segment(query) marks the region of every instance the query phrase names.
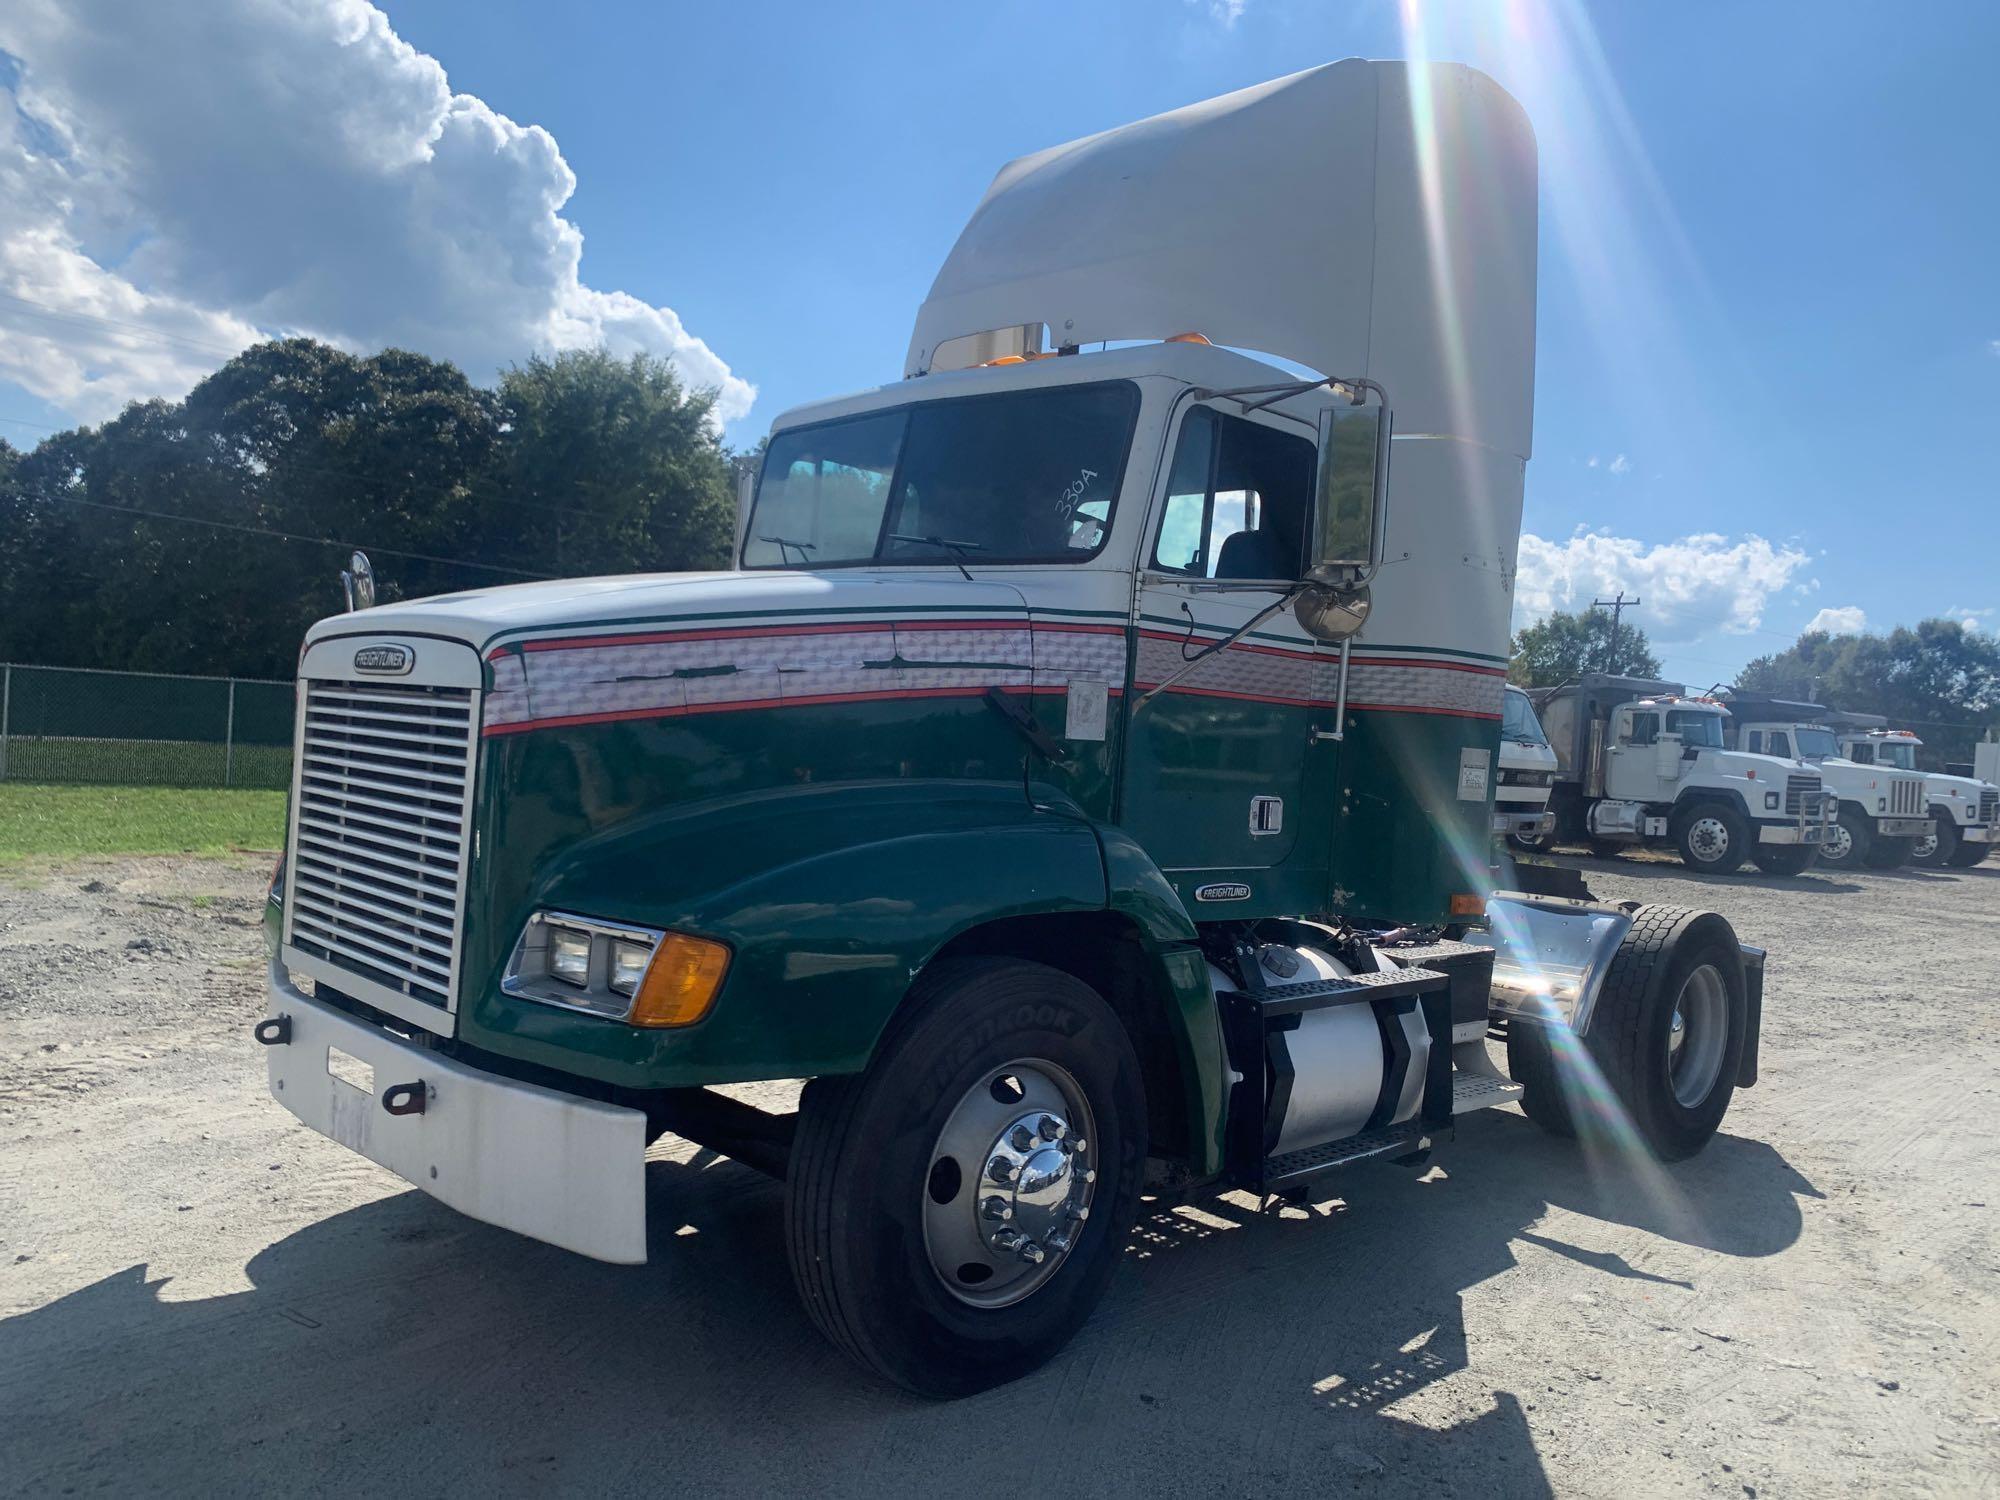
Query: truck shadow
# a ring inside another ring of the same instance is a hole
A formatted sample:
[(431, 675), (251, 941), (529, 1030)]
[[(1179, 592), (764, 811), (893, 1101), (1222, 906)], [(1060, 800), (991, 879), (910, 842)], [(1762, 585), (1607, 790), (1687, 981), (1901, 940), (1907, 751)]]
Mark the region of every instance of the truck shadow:
[[(1438, 1173), (1363, 1168), (1334, 1182), (1343, 1197), (1269, 1214), (1241, 1195), (1143, 1214), (1105, 1307), (1060, 1358), (1025, 1381), (949, 1406), (903, 1397), (858, 1374), (807, 1325), (782, 1258), (782, 1189), (736, 1164), (705, 1156), (649, 1165), (650, 1264), (605, 1267), (465, 1220), (413, 1191), (348, 1210), (278, 1240), (243, 1267), (249, 1290), (184, 1301), (140, 1264), (0, 1324), (0, 1472), (27, 1493), (118, 1481), (147, 1491), (233, 1493), (293, 1485), (306, 1473), (327, 1487), (523, 1490), (923, 1493), (992, 1488), (997, 1434), (1034, 1432), (1041, 1450), (1091, 1456), (1060, 1488), (1254, 1492), (1358, 1486), (1398, 1493), (1550, 1494), (1526, 1390), (1556, 1371), (1511, 1367), (1468, 1347), (1462, 1294), (1532, 1256), (1570, 1261), (1610, 1290), (1636, 1281), (1668, 1297), (1700, 1282), (1708, 1256), (1770, 1256), (1796, 1240), (1807, 1183), (1769, 1146), (1728, 1136), (1666, 1173), (1672, 1192), (1641, 1191), (1593, 1171), (1588, 1155), (1508, 1114), (1469, 1119)], [(1590, 1360), (1593, 1332), (1571, 1298), (1540, 1312), (1577, 1331), (1574, 1361)]]

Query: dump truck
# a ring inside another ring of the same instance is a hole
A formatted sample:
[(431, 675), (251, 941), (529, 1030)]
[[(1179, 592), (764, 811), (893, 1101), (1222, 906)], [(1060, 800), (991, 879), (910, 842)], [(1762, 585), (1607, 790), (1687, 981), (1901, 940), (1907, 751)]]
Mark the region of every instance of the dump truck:
[(1893, 868), (1908, 861), (1919, 839), (1936, 840), (1924, 778), (1913, 771), (1900, 771), (1888, 763), (1864, 764), (1846, 758), (1833, 728), (1827, 722), (1829, 707), (1752, 692), (1731, 691), (1726, 700), (1725, 743), (1732, 749), (1802, 760), (1817, 768), (1827, 794), (1838, 808), (1818, 850), (1818, 864), (1832, 868)]
[[(2000, 787), (1981, 779), (1925, 771), (1923, 777), (1933, 828), (1916, 839), (1911, 856), (1912, 862), (1928, 868), (1968, 868), (1982, 862), (2000, 840)], [(1863, 766), (1916, 773), (1918, 752), (1924, 741), (1910, 729), (1891, 727), (1885, 716), (1843, 710), (1828, 715), (1829, 724), (1835, 728), (1842, 755)]]
[(1811, 865), (1834, 816), (1818, 770), (1797, 758), (1725, 749), (1726, 710), (1720, 701), (1667, 681), (1591, 673), (1573, 682), (1530, 694), (1559, 759), (1552, 804), (1559, 839), (1587, 841), (1597, 853), (1614, 853), (1623, 847), (1671, 845), (1690, 869), (1712, 875), (1732, 874), (1748, 859), (1769, 875), (1798, 875)]
[(1493, 831), (1517, 849), (1531, 851), (1543, 847), (1556, 821), (1548, 806), (1559, 763), (1525, 690), (1509, 683), (1504, 690)]
[[(915, 1392), (950, 1397), (1023, 1375), (1057, 1351), (1100, 1300), (1140, 1210), (1230, 1190), (1297, 1201), (1351, 1162), (1423, 1162), (1465, 1112), (1515, 1100), (1556, 1133), (1617, 1129), (1665, 1160), (1699, 1151), (1757, 1069), (1764, 957), (1715, 912), (1490, 892), (1486, 866), (1533, 381), (1537, 155), (1521, 107), (1475, 70), (1348, 60), (1015, 160), (995, 178), (919, 308), (902, 379), (780, 415), (745, 495), (732, 570), (543, 582), (365, 608), (314, 625), (303, 648), (287, 854), (270, 902), (269, 1009), (256, 1028), (274, 1098), (308, 1125), (472, 1217), (612, 1263), (647, 1256), (647, 1144), (668, 1131), (784, 1181), (784, 1249), (809, 1316), (862, 1367)], [(804, 1079), (795, 1110), (761, 1108), (719, 1087)]]

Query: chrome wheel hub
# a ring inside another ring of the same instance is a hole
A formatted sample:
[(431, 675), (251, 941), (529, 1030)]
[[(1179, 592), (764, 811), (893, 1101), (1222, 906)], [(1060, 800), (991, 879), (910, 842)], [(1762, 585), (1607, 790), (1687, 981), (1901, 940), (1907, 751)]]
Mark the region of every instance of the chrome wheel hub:
[(1702, 965), (1688, 974), (1672, 1013), (1667, 1048), (1668, 1081), (1678, 1102), (1685, 1108), (1696, 1108), (1709, 1097), (1720, 1073), (1728, 1029), (1728, 1001), (1725, 981), (1713, 965)]
[(925, 1243), (934, 1271), (954, 1296), (975, 1306), (998, 1307), (1020, 1301), (1049, 1280), (1083, 1235), (1095, 1189), (1093, 1120), (1080, 1088), (1068, 1072), (1043, 1060), (1016, 1060), (981, 1079), (957, 1103), (935, 1143), (924, 1203)]
[(1820, 853), (1821, 859), (1836, 862), (1845, 860), (1852, 853), (1853, 839), (1848, 829), (1837, 822), (1826, 827)]
[(1912, 847), (1912, 857), (1918, 860), (1929, 859), (1935, 855), (1938, 845), (1937, 833), (1933, 832), (1916, 838)]
[(1728, 828), (1720, 819), (1713, 817), (1702, 817), (1695, 820), (1690, 829), (1689, 843), (1697, 857), (1705, 862), (1712, 862), (1725, 856), (1729, 849), (1730, 840)]

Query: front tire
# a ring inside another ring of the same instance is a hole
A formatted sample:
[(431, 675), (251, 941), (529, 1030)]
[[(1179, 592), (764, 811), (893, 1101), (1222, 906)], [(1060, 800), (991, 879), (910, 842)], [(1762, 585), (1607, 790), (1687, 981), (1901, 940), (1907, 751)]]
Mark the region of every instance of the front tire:
[(1827, 826), (1820, 850), (1820, 863), (1829, 868), (1846, 870), (1855, 868), (1868, 861), (1874, 842), (1872, 822), (1850, 808), (1842, 807), (1835, 821)]
[(1933, 816), (1933, 836), (1919, 839), (1913, 845), (1911, 862), (1920, 867), (1934, 869), (1949, 867), (1963, 843), (1958, 827), (1948, 812), (1938, 811)]
[(1509, 1071), (1524, 1087), (1523, 1108), (1539, 1123), (1559, 1135), (1576, 1135), (1579, 1121), (1601, 1120), (1607, 1112), (1606, 1091), (1656, 1157), (1670, 1161), (1693, 1155), (1715, 1134), (1732, 1098), (1741, 1063), (1747, 1024), (1746, 990), (1741, 951), (1728, 924), (1716, 914), (1663, 905), (1642, 905), (1608, 969), (1585, 1037), (1578, 1043), (1561, 1030), (1511, 1022), (1509, 1029)]
[(1728, 803), (1710, 802), (1686, 808), (1676, 814), (1673, 826), (1674, 839), (1684, 864), (1699, 873), (1716, 875), (1731, 874), (1739, 868), (1755, 847), (1754, 833), (1747, 818)]
[(1961, 841), (1946, 862), (1953, 868), (1971, 868), (1977, 866), (1989, 856), (1991, 845)]
[(1136, 1052), (1116, 1014), (1090, 987), (1057, 969), (1013, 958), (950, 959), (921, 976), (865, 1075), (814, 1080), (804, 1091), (787, 1185), (787, 1244), (796, 1283), (812, 1321), (858, 1363), (907, 1390), (934, 1398), (964, 1396), (1021, 1377), (1053, 1357), (1084, 1322), (1106, 1288), (1136, 1214), (1147, 1146), (1144, 1089)]
[(1813, 845), (1759, 845), (1752, 858), (1761, 872), (1774, 877), (1787, 878), (1800, 876), (1813, 867), (1818, 856), (1818, 847)]

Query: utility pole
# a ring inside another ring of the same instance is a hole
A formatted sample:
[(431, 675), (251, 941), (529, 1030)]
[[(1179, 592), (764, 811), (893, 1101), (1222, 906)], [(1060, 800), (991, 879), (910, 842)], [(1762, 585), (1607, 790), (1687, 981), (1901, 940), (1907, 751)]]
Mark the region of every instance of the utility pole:
[(1613, 612), (1608, 652), (1607, 670), (1615, 672), (1617, 660), (1616, 653), (1620, 620), (1624, 608), (1638, 606), (1642, 601), (1637, 597), (1626, 599), (1621, 588), (1615, 599), (1610, 601), (1599, 599), (1593, 600), (1593, 608), (1609, 609)]

